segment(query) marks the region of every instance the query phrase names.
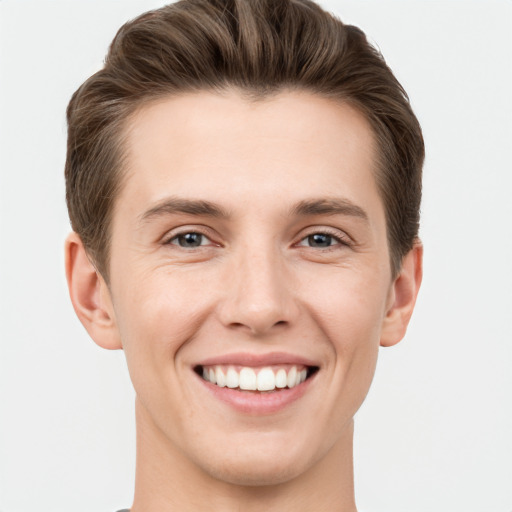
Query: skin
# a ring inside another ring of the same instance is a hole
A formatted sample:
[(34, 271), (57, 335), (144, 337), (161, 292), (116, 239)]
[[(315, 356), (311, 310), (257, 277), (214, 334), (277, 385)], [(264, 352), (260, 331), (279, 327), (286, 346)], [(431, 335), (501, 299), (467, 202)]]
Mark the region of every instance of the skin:
[[(66, 244), (68, 286), (76, 312), (93, 339), (104, 348), (124, 350), (136, 394), (137, 438), (137, 471), (133, 512), (177, 510), (232, 511), (238, 510), (355, 511), (352, 460), (353, 417), (366, 396), (374, 373), (379, 346), (392, 346), (403, 338), (421, 281), (422, 248), (418, 243), (404, 259), (401, 273), (392, 280), (384, 208), (374, 180), (375, 142), (367, 121), (352, 107), (305, 92), (283, 92), (265, 101), (249, 102), (232, 89), (221, 94), (205, 92), (175, 96), (144, 107), (130, 120), (128, 131), (128, 167), (113, 215), (109, 287), (89, 261), (78, 235), (71, 233)], [(252, 356), (279, 352), (312, 360), (319, 369), (300, 398), (273, 414), (244, 413), (212, 395), (192, 368), (202, 360), (241, 352)], [(176, 211), (176, 199), (211, 202), (223, 215)], [(199, 233), (200, 247), (182, 247), (185, 233)], [(314, 233), (330, 235), (315, 244)], [(319, 208), (336, 203), (336, 209)], [(311, 208), (297, 208), (307, 202)]]

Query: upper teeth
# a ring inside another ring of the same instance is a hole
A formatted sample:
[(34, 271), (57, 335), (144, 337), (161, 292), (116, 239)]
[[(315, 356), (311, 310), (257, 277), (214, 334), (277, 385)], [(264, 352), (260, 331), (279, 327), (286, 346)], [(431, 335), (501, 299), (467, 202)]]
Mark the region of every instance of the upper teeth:
[(258, 370), (250, 367), (246, 367), (236, 368), (232, 366), (224, 367), (217, 365), (218, 366), (203, 367), (203, 378), (208, 381), (221, 387), (236, 388), (247, 390), (270, 391), (276, 388), (292, 388), (303, 382), (307, 376), (307, 370), (302, 367), (292, 366), (287, 369), (282, 368), (276, 369), (269, 367), (264, 367)]

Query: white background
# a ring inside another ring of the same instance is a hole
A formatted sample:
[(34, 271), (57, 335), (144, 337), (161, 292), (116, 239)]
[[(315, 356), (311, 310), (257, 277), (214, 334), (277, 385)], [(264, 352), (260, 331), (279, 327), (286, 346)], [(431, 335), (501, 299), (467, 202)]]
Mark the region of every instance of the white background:
[[(356, 419), (355, 466), (358, 507), (366, 512), (512, 512), (512, 107), (512, 1), (346, 1), (326, 0), (322, 4), (337, 12), (343, 20), (360, 26), (379, 47), (409, 94), (424, 130), (427, 149), (421, 234), (425, 245), (425, 276), (416, 311), (406, 339), (396, 347), (382, 350), (373, 387)], [(63, 270), (63, 240), (69, 229), (64, 197), (65, 109), (70, 96), (83, 80), (99, 68), (108, 45), (118, 27), (129, 18), (163, 3), (158, 1), (2, 1), (0, 5), (0, 512), (110, 512), (131, 505), (135, 464), (133, 394), (122, 352), (102, 351), (90, 340), (74, 315), (68, 299)]]

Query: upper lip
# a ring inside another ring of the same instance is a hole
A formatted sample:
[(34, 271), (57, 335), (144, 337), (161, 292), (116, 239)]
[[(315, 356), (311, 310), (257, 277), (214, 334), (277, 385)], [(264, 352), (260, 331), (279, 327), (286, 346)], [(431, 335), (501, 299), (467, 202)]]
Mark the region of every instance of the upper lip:
[(273, 352), (265, 354), (242, 353), (240, 352), (221, 355), (205, 359), (196, 364), (202, 366), (227, 365), (236, 365), (250, 367), (255, 367), (268, 366), (282, 364), (291, 364), (309, 366), (320, 366), (317, 362), (303, 356), (282, 352)]

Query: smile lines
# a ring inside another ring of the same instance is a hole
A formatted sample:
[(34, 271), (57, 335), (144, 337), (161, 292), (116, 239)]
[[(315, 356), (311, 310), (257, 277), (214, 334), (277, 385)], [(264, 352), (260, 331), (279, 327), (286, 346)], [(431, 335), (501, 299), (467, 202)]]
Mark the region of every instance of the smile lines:
[(292, 365), (286, 368), (280, 367), (281, 368), (264, 367), (257, 369), (250, 367), (240, 367), (215, 365), (198, 367), (196, 371), (205, 380), (220, 387), (224, 387), (249, 391), (273, 391), (277, 389), (292, 388), (304, 382), (317, 368), (307, 368), (302, 365)]

